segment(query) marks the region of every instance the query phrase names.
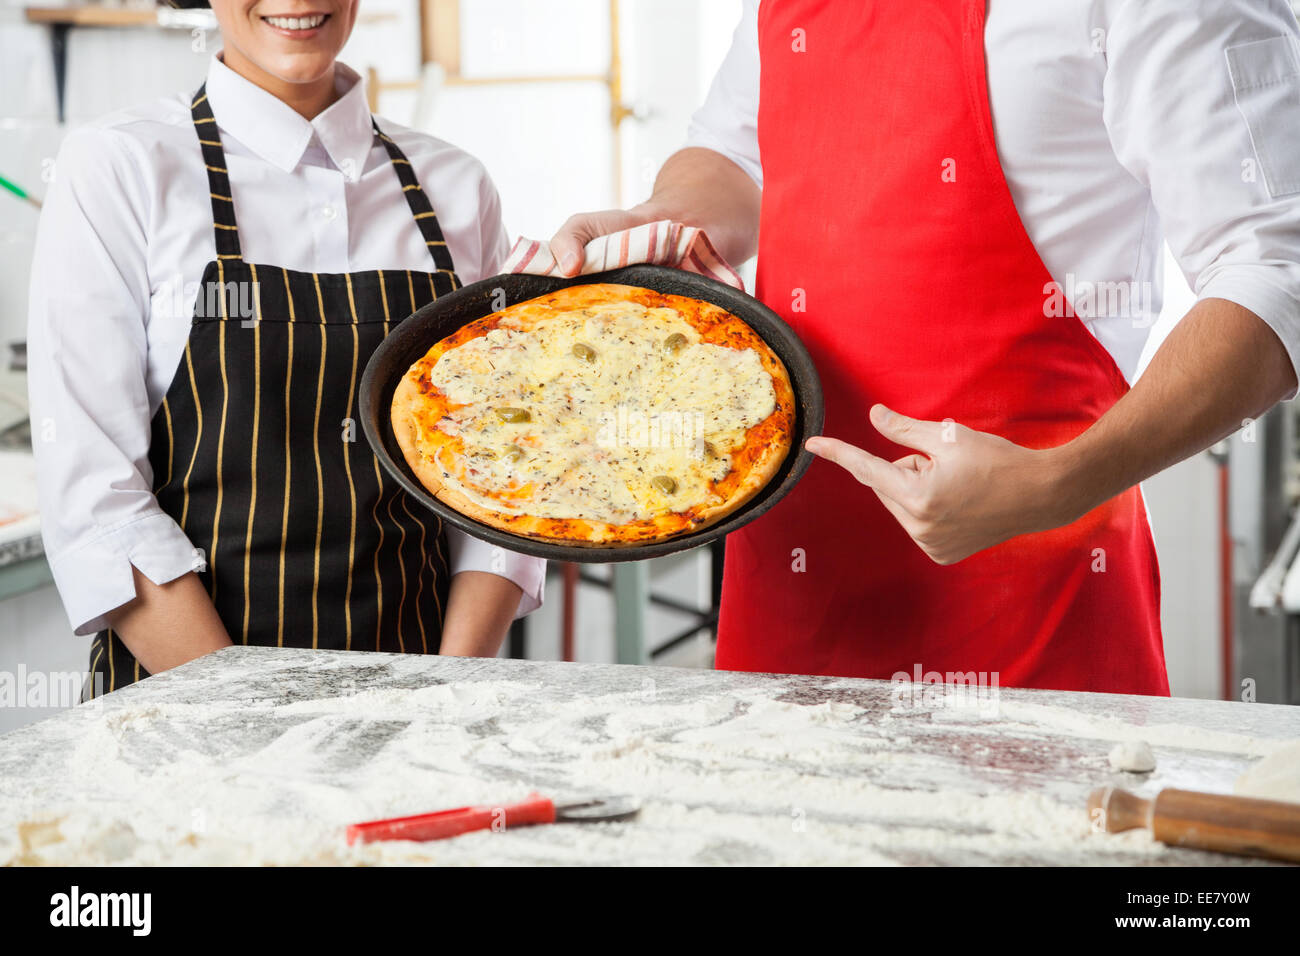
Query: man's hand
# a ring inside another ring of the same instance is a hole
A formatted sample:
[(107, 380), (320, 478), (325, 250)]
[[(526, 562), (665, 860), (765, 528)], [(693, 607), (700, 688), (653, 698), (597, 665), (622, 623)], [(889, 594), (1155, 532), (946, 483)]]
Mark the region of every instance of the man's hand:
[(807, 441), (808, 450), (843, 466), (871, 488), (922, 549), (939, 564), (950, 564), (1014, 536), (1063, 526), (1143, 480), (1232, 434), (1297, 388), (1297, 377), (1285, 347), (1269, 326), (1253, 313), (1232, 301), (1212, 298), (1199, 301), (1172, 331), (1133, 387), (1079, 437), (1057, 448), (1034, 450), (956, 424), (916, 421), (874, 405), (870, 420), (887, 439), (920, 452), (891, 463), (835, 439), (819, 437)]
[(574, 276), (579, 275), (584, 259), (584, 251), (587, 244), (598, 237), (615, 233), (667, 217), (659, 215), (646, 203), (627, 210), (615, 209), (572, 215), (560, 228), (550, 242), (550, 247), (563, 275)]
[(576, 276), (581, 269), (585, 246), (593, 239), (658, 220), (672, 220), (704, 229), (717, 252), (727, 261), (738, 266), (753, 256), (756, 250), (761, 196), (759, 188), (740, 167), (720, 154), (706, 148), (688, 147), (670, 156), (659, 172), (651, 199), (628, 210), (609, 210), (575, 215), (565, 222), (549, 242), (563, 275)]
[(1029, 449), (992, 434), (976, 431), (952, 422), (921, 421), (903, 416), (877, 404), (870, 411), (871, 422), (882, 435), (898, 444), (921, 452), (890, 462), (837, 439), (819, 436), (806, 441), (807, 450), (845, 468), (874, 493), (921, 549), (938, 564), (949, 565), (1016, 535), (1053, 527), (1073, 520), (1068, 503), (1055, 494), (1057, 464), (1050, 452)]

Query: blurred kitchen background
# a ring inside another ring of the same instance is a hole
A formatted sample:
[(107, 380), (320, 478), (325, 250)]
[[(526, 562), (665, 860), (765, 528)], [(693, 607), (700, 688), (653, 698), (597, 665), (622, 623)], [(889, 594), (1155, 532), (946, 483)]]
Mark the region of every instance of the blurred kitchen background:
[[(703, 98), (739, 17), (740, 0), (365, 0), (343, 60), (368, 78), (372, 106), (380, 115), (458, 144), (482, 159), (497, 182), (511, 234), (546, 238), (572, 212), (629, 204), (646, 197), (659, 164), (682, 143), (689, 116)], [(103, 113), (200, 83), (219, 41), (210, 11), (157, 8), (148, 0), (32, 6), (17, 0), (0, 0), (0, 175), (17, 190), (0, 190), (0, 633), (0, 673), (84, 671), (89, 638), (73, 637), (42, 558), (34, 497), (21, 342), (25, 336), (27, 282), (38, 209), (19, 195), (43, 196), (64, 131)], [(1170, 678), (1175, 695), (1300, 703), (1300, 567), (1292, 569), (1300, 532), (1287, 533), (1300, 493), (1296, 409), (1288, 404), (1211, 453), (1202, 454), (1148, 481), (1145, 487), (1163, 573), (1162, 613)], [(506, 653), (535, 658), (711, 666), (717, 554), (702, 550), (652, 562), (606, 567), (551, 566), (546, 605), (513, 632)], [(1147, 354), (1193, 301), (1184, 279), (1167, 255), (1165, 308)], [(46, 714), (33, 708), (0, 708), (0, 732)]]

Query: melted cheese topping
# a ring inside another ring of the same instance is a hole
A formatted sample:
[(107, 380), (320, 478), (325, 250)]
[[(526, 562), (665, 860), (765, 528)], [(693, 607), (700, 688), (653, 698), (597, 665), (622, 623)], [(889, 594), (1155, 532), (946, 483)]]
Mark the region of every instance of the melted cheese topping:
[[(440, 462), (448, 483), (482, 507), (503, 513), (623, 524), (719, 501), (711, 486), (731, 470), (729, 452), (743, 444), (745, 433), (775, 411), (773, 382), (753, 349), (737, 350), (702, 342), (694, 327), (673, 308), (648, 308), (634, 303), (613, 303), (580, 310), (554, 313), (539, 331), (524, 331), (505, 324), (441, 355), (429, 379), (456, 407), (437, 424), (441, 431), (462, 438), (467, 458), (463, 475)], [(497, 409), (523, 409), (528, 421), (506, 421)], [(680, 336), (676, 350), (664, 345), (671, 336)]]

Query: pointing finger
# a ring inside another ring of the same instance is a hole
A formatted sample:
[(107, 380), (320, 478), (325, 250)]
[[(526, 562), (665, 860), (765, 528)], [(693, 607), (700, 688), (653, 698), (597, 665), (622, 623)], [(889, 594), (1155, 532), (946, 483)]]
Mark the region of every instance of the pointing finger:
[(907, 492), (907, 473), (892, 463), (855, 446), (837, 439), (820, 436), (809, 439), (805, 444), (808, 451), (838, 465), (848, 471), (860, 482), (896, 500), (905, 497)]
[(881, 404), (875, 404), (870, 411), (871, 422), (883, 436), (900, 445), (930, 454), (938, 452), (949, 442), (945, 441), (944, 432), (948, 426), (944, 423), (921, 420), (902, 415), (889, 409)]

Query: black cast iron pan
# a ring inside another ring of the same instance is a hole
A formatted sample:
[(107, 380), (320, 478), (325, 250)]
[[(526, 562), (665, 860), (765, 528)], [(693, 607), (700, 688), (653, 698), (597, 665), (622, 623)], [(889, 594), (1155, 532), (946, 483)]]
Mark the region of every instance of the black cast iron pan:
[[(657, 557), (703, 545), (728, 534), (771, 509), (802, 477), (813, 457), (802, 448), (805, 439), (820, 434), (824, 418), (823, 398), (817, 372), (805, 347), (786, 323), (761, 302), (716, 280), (661, 266), (637, 265), (571, 279), (526, 275), (500, 275), (464, 287), (425, 306), (398, 324), (370, 358), (361, 381), (360, 412), (363, 430), (382, 467), (418, 502), (467, 534), (507, 549), (554, 560), (590, 563), (628, 561)], [(471, 321), (501, 309), (573, 284), (617, 283), (700, 299), (720, 306), (745, 321), (778, 354), (789, 374), (795, 399), (796, 425), (791, 450), (774, 478), (742, 508), (717, 523), (690, 534), (641, 545), (617, 547), (567, 546), (517, 535), (487, 526), (453, 509), (429, 493), (410, 470), (392, 432), (390, 419), (393, 390), (412, 364), (438, 342)]]

